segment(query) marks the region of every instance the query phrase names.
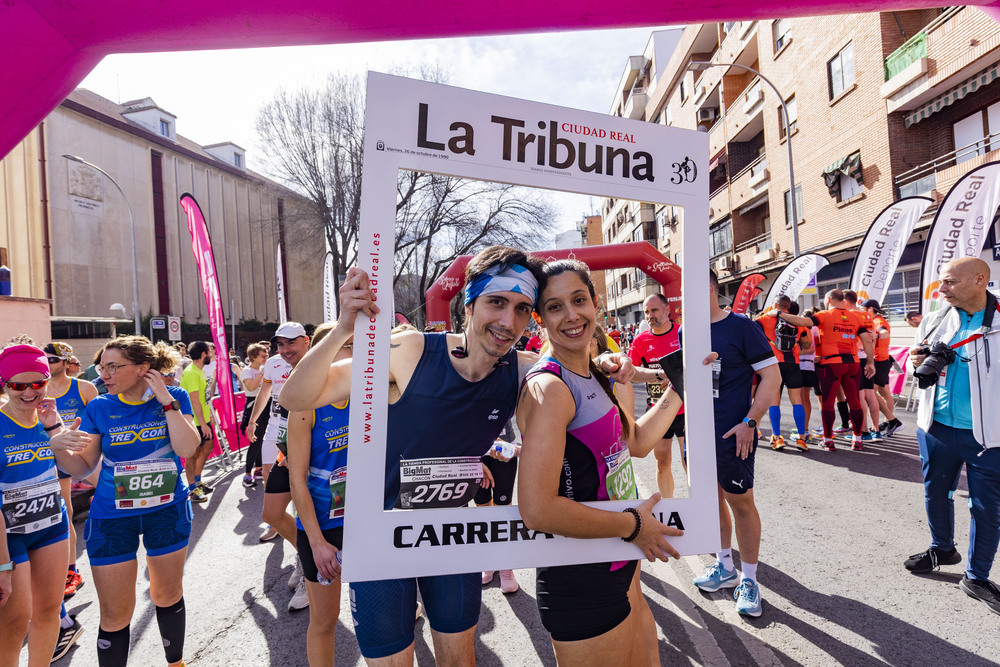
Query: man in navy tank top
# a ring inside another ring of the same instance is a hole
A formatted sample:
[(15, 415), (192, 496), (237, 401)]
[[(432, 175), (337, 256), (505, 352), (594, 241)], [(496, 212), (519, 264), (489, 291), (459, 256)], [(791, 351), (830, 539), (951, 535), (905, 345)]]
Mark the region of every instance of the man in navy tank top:
[[(540, 263), (520, 250), (494, 245), (475, 256), (467, 266), (463, 334), (408, 331), (393, 335), (389, 363), (390, 383), (384, 509), (463, 507), (474, 497), (478, 480), (471, 475), (460, 483), (449, 500), (430, 499), (400, 473), (406, 461), (419, 459), (444, 476), (453, 474), (456, 460), (468, 458), (470, 473), (515, 411), (519, 381), (538, 358), (535, 354), (517, 351), (513, 346), (527, 327), (536, 297)], [(420, 590), (440, 664), (475, 664), (474, 635), (481, 605), (481, 572), (350, 584), (356, 637), (367, 664), (413, 664), (416, 592)], [(285, 384), (279, 401), (289, 410), (307, 410), (345, 400), (350, 394), (351, 360), (331, 364), (336, 353), (352, 336), (359, 311), (370, 317), (379, 312), (365, 272), (352, 267), (341, 290), (341, 317), (335, 329), (305, 356)], [(609, 369), (621, 368), (623, 376), (634, 370), (625, 356), (608, 359)], [(442, 425), (447, 425), (448, 437), (442, 439)]]

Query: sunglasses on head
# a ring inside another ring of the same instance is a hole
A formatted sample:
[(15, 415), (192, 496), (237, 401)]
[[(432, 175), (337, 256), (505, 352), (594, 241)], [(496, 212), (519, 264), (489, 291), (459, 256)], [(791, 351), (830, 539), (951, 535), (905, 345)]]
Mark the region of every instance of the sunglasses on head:
[(48, 356), (47, 359), (48, 363), (53, 364), (58, 363), (63, 360), (63, 358), (58, 356)]
[(5, 386), (10, 389), (17, 391), (24, 391), (29, 388), (37, 390), (45, 388), (47, 384), (48, 380), (41, 380), (43, 381), (29, 382), (6, 382)]

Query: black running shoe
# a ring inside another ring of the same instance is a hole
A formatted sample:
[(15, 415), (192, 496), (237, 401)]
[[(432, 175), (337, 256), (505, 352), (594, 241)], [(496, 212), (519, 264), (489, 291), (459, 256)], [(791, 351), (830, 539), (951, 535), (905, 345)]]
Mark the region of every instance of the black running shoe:
[(964, 575), (959, 584), (959, 588), (968, 595), (983, 602), (989, 610), (1000, 615), (1000, 588), (988, 580), (983, 580), (971, 579)]
[(886, 438), (900, 431), (904, 428), (904, 424), (897, 419), (893, 419), (889, 424), (884, 434)]
[(64, 628), (60, 627), (57, 642), (51, 662), (55, 662), (66, 655), (74, 643), (78, 640), (84, 629), (82, 625), (77, 621), (75, 616), (70, 616), (73, 624), (68, 628)]
[(211, 493), (214, 491), (214, 487), (209, 486), (209, 485), (202, 481), (197, 483), (197, 487), (201, 488), (206, 495)]
[(911, 572), (915, 574), (924, 574), (939, 569), (940, 565), (952, 565), (960, 563), (962, 559), (960, 553), (954, 548), (948, 551), (944, 551), (935, 548), (931, 548), (924, 552), (910, 556), (904, 563), (904, 567)]

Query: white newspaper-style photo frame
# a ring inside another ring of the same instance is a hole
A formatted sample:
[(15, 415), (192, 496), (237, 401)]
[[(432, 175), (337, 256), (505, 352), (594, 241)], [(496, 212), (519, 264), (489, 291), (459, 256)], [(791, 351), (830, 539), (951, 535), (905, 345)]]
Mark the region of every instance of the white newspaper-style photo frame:
[[(582, 540), (527, 530), (515, 506), (384, 511), (389, 362), (397, 173), (406, 170), (683, 207), (682, 266), (695, 267), (682, 273), (684, 343), (690, 496), (660, 501), (653, 512), (665, 523), (684, 528), (684, 535), (669, 540), (682, 555), (705, 553), (719, 549), (719, 527), (710, 367), (701, 365), (710, 347), (708, 267), (708, 134), (377, 73), (368, 76), (358, 267), (367, 272), (381, 310), (376, 318), (359, 317), (355, 327), (342, 580), (361, 581), (489, 570), (641, 559), (640, 549), (617, 538)], [(637, 501), (607, 501), (587, 504), (616, 512)], [(448, 439), (448, 424), (441, 424), (441, 439)]]

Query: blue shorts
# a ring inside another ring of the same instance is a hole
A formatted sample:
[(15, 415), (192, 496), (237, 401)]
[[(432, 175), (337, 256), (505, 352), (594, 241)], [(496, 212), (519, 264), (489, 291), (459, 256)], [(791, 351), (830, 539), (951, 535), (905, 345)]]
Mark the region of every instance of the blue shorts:
[(107, 518), (88, 518), (85, 523), (84, 536), (91, 565), (108, 565), (136, 559), (140, 535), (148, 556), (157, 556), (175, 552), (187, 546), (192, 526), (192, 511), (190, 501), (186, 500), (144, 514)]
[(69, 533), (70, 525), (65, 508), (63, 508), (61, 522), (45, 529), (26, 534), (7, 534), (6, 537), (11, 560), (19, 564), (27, 562), (29, 552), (69, 539)]
[(350, 596), (356, 636), (362, 655), (367, 659), (383, 658), (401, 652), (414, 642), (414, 628), (418, 586), (431, 629), (444, 633), (461, 633), (478, 624), (482, 594), (481, 573), (477, 573), (350, 583)]
[(719, 484), (724, 491), (733, 494), (743, 494), (754, 487), (754, 465), (757, 443), (757, 435), (755, 431), (753, 445), (746, 459), (740, 459), (736, 453), (736, 440), (734, 435), (726, 439), (716, 438), (717, 479)]

